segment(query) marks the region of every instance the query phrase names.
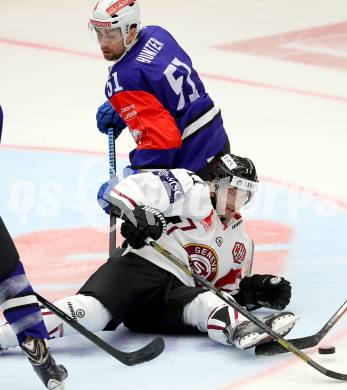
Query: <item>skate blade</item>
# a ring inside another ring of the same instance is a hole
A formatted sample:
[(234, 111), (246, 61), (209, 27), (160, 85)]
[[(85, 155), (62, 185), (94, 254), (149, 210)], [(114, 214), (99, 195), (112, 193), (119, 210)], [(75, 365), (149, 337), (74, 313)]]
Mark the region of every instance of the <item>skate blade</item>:
[(50, 390), (65, 390), (65, 387), (63, 382), (58, 382), (54, 380), (50, 380), (47, 386), (47, 388)]
[[(248, 349), (269, 341), (274, 339), (266, 333), (253, 332), (240, 338), (234, 345), (239, 349)], [(271, 327), (274, 332), (278, 333), (281, 337), (287, 335), (292, 329), (296, 323), (299, 317), (294, 315), (285, 315), (276, 319), (271, 323)]]

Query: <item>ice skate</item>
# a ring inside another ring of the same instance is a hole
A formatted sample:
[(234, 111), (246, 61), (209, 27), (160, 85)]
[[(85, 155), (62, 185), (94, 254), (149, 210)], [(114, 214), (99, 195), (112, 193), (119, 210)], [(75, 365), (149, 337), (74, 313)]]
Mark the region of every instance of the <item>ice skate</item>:
[[(237, 348), (242, 349), (247, 349), (255, 346), (272, 339), (269, 335), (256, 325), (250, 322), (246, 321), (239, 324), (233, 333), (232, 338), (232, 342)], [(294, 326), (299, 317), (290, 312), (281, 312), (261, 319), (264, 323), (281, 336), (284, 336), (289, 333)]]
[(34, 370), (41, 380), (47, 389), (54, 390), (64, 390), (64, 386), (63, 381), (67, 378), (68, 374), (67, 371), (63, 365), (57, 365), (55, 361), (51, 355), (47, 347), (46, 341), (43, 339), (39, 339), (27, 338), (25, 342), (21, 346), (24, 353), (28, 358), (30, 363), (32, 364)]

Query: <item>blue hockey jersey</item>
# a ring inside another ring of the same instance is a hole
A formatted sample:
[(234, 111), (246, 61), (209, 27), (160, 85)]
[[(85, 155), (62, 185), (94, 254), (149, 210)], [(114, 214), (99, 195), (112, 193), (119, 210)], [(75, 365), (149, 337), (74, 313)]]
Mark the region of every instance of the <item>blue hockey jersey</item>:
[(220, 111), (215, 105), (205, 90), (204, 86), (193, 66), (190, 58), (169, 33), (159, 26), (149, 26), (142, 29), (135, 44), (125, 56), (111, 68), (105, 90), (106, 96), (125, 122), (132, 134), (138, 147), (130, 153), (130, 161), (133, 168), (185, 168), (195, 172), (204, 167), (209, 159), (222, 150), (227, 140)]
[(1, 141), (2, 130), (3, 124), (3, 112), (1, 106), (0, 107), (0, 143)]

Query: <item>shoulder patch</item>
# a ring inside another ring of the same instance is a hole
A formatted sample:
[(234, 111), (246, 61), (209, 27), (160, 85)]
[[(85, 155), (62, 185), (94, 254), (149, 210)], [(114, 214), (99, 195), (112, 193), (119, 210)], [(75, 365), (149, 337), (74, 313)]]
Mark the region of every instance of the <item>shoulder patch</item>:
[(170, 170), (162, 170), (158, 171), (153, 171), (152, 174), (158, 176), (162, 182), (165, 188), (169, 198), (170, 204), (171, 204), (177, 201), (184, 195), (184, 191), (182, 186), (178, 179), (176, 178)]

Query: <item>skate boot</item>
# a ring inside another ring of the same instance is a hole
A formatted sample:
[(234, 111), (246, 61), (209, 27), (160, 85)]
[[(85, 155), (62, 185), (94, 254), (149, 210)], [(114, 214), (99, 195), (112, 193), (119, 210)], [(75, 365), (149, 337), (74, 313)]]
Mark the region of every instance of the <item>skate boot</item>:
[[(247, 349), (273, 339), (269, 335), (256, 325), (248, 321), (244, 321), (237, 326), (232, 335), (232, 342), (237, 348), (242, 349)], [(279, 334), (280, 336), (284, 336), (289, 333), (294, 326), (299, 317), (290, 312), (280, 312), (262, 319), (263, 322), (275, 332)]]
[(68, 375), (67, 371), (63, 365), (57, 365), (55, 361), (48, 350), (46, 340), (42, 339), (36, 339), (28, 337), (22, 345), (22, 349), (24, 354), (28, 357), (29, 361), (32, 365), (34, 370), (41, 380), (47, 389), (64, 390), (63, 381), (66, 379)]

